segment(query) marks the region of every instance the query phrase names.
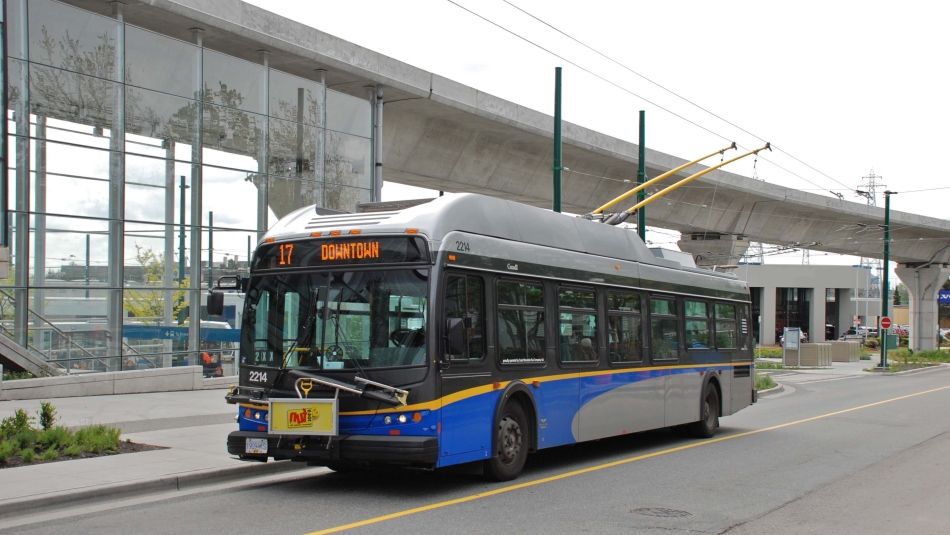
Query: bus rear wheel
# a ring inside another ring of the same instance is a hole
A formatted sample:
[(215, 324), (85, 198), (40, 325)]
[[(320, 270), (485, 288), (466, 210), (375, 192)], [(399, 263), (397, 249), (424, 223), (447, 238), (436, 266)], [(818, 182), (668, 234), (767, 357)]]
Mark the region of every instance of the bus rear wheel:
[(715, 435), (719, 426), (720, 402), (718, 392), (716, 388), (713, 384), (709, 383), (704, 388), (701, 406), (700, 420), (689, 425), (688, 429), (690, 434), (698, 438), (709, 438)]
[(520, 404), (515, 402), (506, 404), (495, 426), (494, 447), (493, 457), (486, 461), (485, 474), (491, 481), (508, 481), (517, 477), (521, 472), (524, 466), (528, 451), (528, 433), (527, 420), (524, 410)]

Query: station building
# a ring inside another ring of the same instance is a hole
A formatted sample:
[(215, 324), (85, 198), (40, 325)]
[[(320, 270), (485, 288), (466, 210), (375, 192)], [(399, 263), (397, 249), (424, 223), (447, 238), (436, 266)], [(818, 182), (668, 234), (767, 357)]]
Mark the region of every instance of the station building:
[[(394, 64), (364, 50), (365, 57), (339, 59), (354, 47), (238, 1), (221, 4), (184, 0), (6, 0), (4, 26), (6, 36), (7, 184), (10, 272), (0, 283), (0, 312), (7, 335), (0, 342), (28, 359), (40, 354), (66, 368), (107, 369), (195, 364), (203, 351), (232, 355), (237, 333), (223, 333), (221, 318), (201, 318), (200, 306), (210, 280), (246, 267), (254, 244), (272, 223), (295, 208), (313, 203), (327, 210), (352, 211), (360, 203), (380, 200), (384, 140), (393, 159), (410, 159), (419, 152), (446, 152), (454, 137), (399, 136), (383, 127), (383, 88), (366, 80), (390, 75)], [(810, 282), (778, 271), (781, 266), (749, 266), (739, 272), (753, 286), (760, 322), (759, 342), (771, 343), (782, 325), (807, 324), (812, 333), (836, 317), (839, 330), (858, 314), (849, 304), (854, 272), (824, 276), (829, 268), (810, 266)], [(511, 106), (445, 79), (399, 73), (419, 86), (439, 84), (444, 93)], [(500, 133), (493, 139), (482, 138), (473, 150), (513, 151)], [(546, 167), (536, 155), (517, 154), (524, 165), (542, 174)], [(533, 136), (544, 142), (538, 116), (522, 119)], [(399, 116), (403, 127), (412, 126), (419, 109), (409, 107)], [(236, 10), (228, 20), (211, 15), (201, 6)], [(516, 166), (494, 169), (491, 179), (519, 174)], [(392, 101), (413, 101), (394, 88), (386, 88)], [(490, 124), (475, 111), (464, 120)], [(253, 32), (239, 23), (255, 19)], [(323, 46), (337, 55), (314, 53)], [(283, 28), (277, 38), (266, 28)]]

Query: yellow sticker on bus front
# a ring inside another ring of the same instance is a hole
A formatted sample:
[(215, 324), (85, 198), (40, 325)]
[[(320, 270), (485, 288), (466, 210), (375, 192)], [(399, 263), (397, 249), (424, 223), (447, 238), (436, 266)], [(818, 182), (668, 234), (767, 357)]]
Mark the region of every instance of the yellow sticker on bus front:
[(269, 403), (269, 410), (268, 433), (283, 435), (310, 435), (333, 436), (337, 435), (338, 410), (336, 399), (303, 399), (290, 398), (286, 399), (272, 399)]

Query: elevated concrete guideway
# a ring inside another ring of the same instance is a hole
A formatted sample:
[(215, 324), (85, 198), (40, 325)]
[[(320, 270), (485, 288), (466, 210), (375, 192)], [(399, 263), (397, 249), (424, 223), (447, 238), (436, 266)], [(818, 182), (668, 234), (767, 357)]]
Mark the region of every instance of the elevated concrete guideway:
[[(551, 205), (552, 117), (412, 66), (237, 0), (125, 0), (124, 17), (129, 23), (193, 42), (193, 28), (201, 28), (204, 46), (260, 63), (262, 50), (266, 50), (270, 67), (316, 80), (315, 69), (325, 69), (328, 87), (372, 100), (377, 106), (382, 145), (374, 167), (383, 171), (379, 178), (438, 190), (479, 192), (546, 207)], [(704, 264), (730, 264), (739, 256), (744, 239), (776, 244), (805, 246), (817, 250), (870, 257), (883, 256), (882, 209), (778, 186), (725, 171), (715, 171), (648, 207), (648, 224), (685, 233), (681, 246)], [(563, 127), (564, 188), (561, 201), (565, 211), (584, 213), (630, 188), (622, 179), (636, 177), (637, 145), (566, 122)], [(891, 259), (915, 270), (919, 279), (921, 269), (939, 269), (950, 262), (950, 221), (892, 210)], [(682, 158), (647, 149), (647, 175), (655, 176), (686, 161)], [(65, 0), (86, 9), (109, 15), (111, 3), (100, 0)], [(932, 285), (920, 283), (925, 301)]]

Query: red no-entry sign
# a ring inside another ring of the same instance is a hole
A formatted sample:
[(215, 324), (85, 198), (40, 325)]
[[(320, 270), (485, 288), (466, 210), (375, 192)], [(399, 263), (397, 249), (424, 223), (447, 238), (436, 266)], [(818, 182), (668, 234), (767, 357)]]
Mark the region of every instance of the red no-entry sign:
[(886, 316), (885, 316), (881, 318), (881, 328), (885, 329), (889, 329), (891, 327), (892, 323), (890, 318)]

